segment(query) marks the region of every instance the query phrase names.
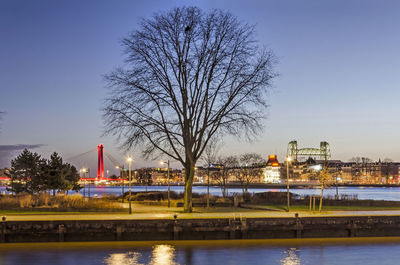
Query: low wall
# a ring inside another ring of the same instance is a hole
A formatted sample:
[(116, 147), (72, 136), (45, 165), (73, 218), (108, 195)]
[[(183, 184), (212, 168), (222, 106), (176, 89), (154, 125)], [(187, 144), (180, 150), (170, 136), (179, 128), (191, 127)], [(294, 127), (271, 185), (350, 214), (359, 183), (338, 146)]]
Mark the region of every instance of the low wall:
[(294, 218), (270, 218), (214, 219), (140, 220), (114, 220), (40, 221), (8, 221), (0, 223), (0, 242), (4, 243), (21, 242), (96, 241), (129, 241), (162, 240), (203, 240), (226, 239), (260, 239), (283, 238), (344, 237), (365, 237), (400, 236), (400, 216), (363, 216), (359, 217), (316, 217)]

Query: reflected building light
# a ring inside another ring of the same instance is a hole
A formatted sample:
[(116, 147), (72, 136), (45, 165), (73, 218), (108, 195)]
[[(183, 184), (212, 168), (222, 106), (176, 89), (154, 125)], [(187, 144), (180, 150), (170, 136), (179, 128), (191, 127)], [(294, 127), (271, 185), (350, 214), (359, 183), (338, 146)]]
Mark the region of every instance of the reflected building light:
[(292, 248), (286, 251), (285, 252), (286, 257), (285, 257), (280, 261), (281, 265), (300, 265), (301, 263), (300, 259), (299, 258), (297, 252), (299, 251), (295, 248)]
[(127, 253), (113, 253), (107, 258), (106, 258), (104, 263), (108, 265), (145, 265), (140, 263), (139, 264), (138, 260), (140, 256), (140, 253), (133, 252), (129, 252)]
[(149, 264), (154, 265), (172, 265), (176, 264), (174, 260), (175, 258), (175, 250), (173, 246), (169, 245), (156, 245), (153, 250), (152, 254), (152, 258)]

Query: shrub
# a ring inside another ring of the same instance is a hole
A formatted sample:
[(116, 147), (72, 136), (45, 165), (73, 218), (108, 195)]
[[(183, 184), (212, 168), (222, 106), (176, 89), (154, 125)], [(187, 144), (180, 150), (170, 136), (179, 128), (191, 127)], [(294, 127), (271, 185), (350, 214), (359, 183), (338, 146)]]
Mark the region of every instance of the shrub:
[(51, 196), (48, 194), (43, 193), (38, 195), (23, 194), (15, 195), (4, 195), (0, 197), (0, 205), (1, 209), (9, 209), (32, 208), (49, 208), (72, 209), (117, 209), (122, 208), (121, 204), (116, 202), (101, 198), (99, 199), (93, 199), (89, 200), (83, 197), (79, 194), (67, 195), (63, 195)]

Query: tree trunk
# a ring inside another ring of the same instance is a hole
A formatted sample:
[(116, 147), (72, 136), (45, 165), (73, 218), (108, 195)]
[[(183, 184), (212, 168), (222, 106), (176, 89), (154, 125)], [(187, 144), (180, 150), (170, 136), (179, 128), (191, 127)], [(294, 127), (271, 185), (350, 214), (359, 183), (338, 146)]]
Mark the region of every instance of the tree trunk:
[(193, 184), (195, 163), (188, 161), (185, 166), (185, 181), (184, 200), (184, 212), (188, 213), (192, 212), (192, 186)]

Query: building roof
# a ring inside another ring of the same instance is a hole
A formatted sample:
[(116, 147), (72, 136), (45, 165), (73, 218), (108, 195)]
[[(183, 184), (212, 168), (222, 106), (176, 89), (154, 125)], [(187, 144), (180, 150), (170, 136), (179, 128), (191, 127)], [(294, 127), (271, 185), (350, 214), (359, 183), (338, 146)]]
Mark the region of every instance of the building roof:
[(267, 163), (267, 166), (278, 167), (280, 166), (278, 159), (277, 161), (277, 156), (275, 155), (269, 155)]

